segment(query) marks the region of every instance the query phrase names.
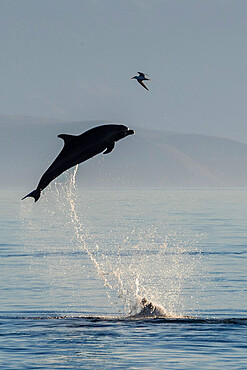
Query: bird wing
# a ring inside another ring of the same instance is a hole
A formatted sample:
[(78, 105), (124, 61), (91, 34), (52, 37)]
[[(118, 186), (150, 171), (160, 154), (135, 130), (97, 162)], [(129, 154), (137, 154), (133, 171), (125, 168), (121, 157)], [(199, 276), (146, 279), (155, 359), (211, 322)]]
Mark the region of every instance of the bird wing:
[(149, 90), (143, 82), (144, 81), (138, 80), (137, 80), (145, 89), (149, 91)]
[(138, 72), (139, 76), (140, 77), (141, 77), (145, 78), (145, 74), (141, 72)]

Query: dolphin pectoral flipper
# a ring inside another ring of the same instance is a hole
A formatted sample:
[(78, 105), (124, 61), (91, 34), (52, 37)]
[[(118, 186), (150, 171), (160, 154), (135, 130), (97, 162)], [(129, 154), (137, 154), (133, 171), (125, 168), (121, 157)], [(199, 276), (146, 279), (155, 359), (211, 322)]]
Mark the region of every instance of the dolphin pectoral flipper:
[(110, 145), (107, 146), (107, 148), (103, 153), (103, 154), (107, 154), (111, 152), (114, 148), (115, 144), (114, 140)]

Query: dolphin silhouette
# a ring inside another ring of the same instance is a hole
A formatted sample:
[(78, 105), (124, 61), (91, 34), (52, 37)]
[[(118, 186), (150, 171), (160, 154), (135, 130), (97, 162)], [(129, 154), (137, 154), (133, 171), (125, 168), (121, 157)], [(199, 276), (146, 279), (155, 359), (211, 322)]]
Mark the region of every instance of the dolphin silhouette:
[(85, 161), (102, 152), (105, 154), (110, 153), (114, 148), (115, 142), (129, 135), (133, 135), (135, 131), (128, 129), (125, 125), (109, 124), (107, 125), (102, 125), (91, 129), (79, 135), (60, 134), (58, 137), (64, 140), (64, 146), (60, 153), (41, 178), (36, 189), (24, 197), (22, 200), (28, 197), (33, 197), (37, 201), (40, 197), (42, 189), (43, 190), (56, 178), (61, 174), (70, 168)]

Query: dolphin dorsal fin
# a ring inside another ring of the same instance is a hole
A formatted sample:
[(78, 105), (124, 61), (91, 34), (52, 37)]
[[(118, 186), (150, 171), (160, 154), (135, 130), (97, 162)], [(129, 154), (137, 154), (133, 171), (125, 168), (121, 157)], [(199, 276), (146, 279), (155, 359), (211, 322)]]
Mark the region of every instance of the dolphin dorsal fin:
[(64, 140), (64, 145), (68, 145), (72, 143), (76, 137), (75, 135), (63, 134), (59, 134), (58, 137)]

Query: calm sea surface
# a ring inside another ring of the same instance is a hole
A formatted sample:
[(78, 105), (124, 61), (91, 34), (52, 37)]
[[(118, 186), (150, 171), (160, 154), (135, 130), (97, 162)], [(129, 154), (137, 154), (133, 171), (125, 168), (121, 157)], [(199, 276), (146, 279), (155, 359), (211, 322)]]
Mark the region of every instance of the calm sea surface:
[[(19, 201), (29, 190), (0, 190), (0, 196), (0, 247), (0, 369), (7, 369), (222, 369), (247, 369), (247, 190), (76, 190), (73, 175), (62, 185), (58, 183), (49, 187), (35, 205), (32, 199)], [(140, 316), (140, 300), (144, 297), (161, 307), (165, 315), (156, 317)]]

